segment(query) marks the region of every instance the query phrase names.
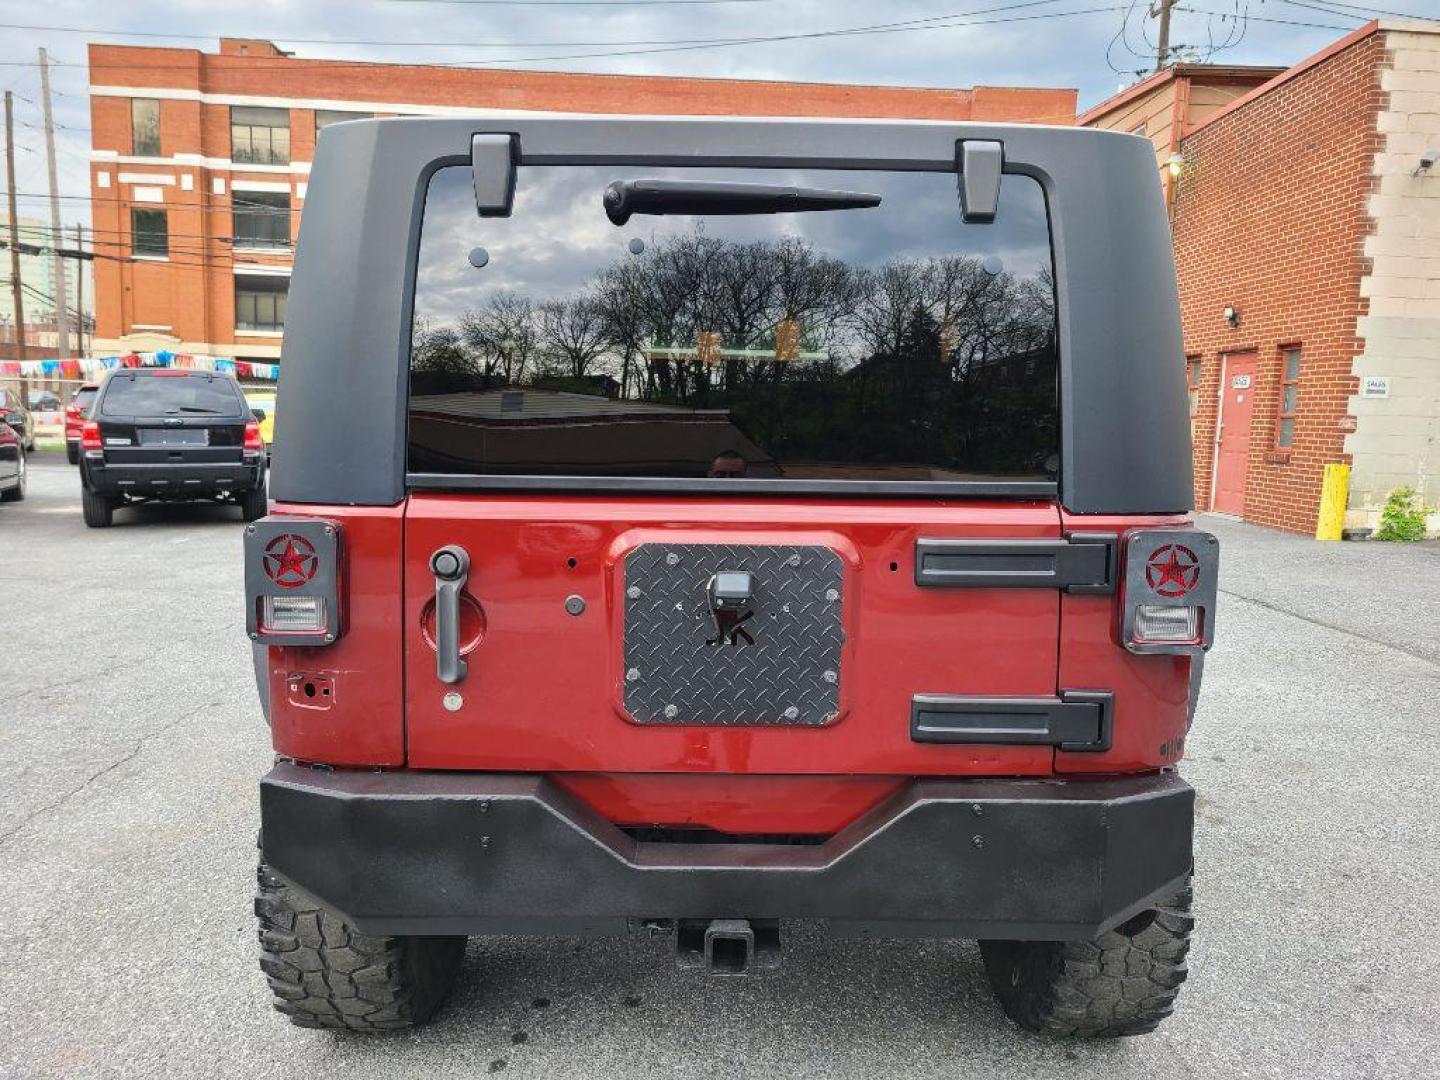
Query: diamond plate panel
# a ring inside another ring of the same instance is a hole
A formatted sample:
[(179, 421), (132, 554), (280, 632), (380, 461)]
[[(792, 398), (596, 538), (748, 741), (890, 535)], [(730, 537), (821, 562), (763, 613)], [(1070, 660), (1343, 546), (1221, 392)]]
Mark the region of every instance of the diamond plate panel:
[[(636, 723), (744, 726), (825, 724), (839, 713), (843, 623), (843, 560), (828, 547), (807, 545), (642, 544), (627, 554), (624, 561), (623, 704)], [(722, 571), (749, 571), (755, 578), (750, 613), (722, 640), (706, 594), (711, 576)]]

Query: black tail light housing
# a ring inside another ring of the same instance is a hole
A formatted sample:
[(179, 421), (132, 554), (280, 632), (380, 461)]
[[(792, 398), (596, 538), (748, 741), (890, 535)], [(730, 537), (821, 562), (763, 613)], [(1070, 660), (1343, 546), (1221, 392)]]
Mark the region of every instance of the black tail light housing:
[(1126, 535), (1122, 584), (1120, 638), (1125, 649), (1138, 654), (1198, 655), (1209, 649), (1213, 641), (1214, 613), (1217, 591), (1219, 544), (1214, 536), (1198, 529), (1136, 529)]
[(271, 515), (247, 525), (244, 544), (247, 634), (260, 644), (321, 647), (335, 643), (344, 633), (343, 543), (339, 523), (324, 519)]

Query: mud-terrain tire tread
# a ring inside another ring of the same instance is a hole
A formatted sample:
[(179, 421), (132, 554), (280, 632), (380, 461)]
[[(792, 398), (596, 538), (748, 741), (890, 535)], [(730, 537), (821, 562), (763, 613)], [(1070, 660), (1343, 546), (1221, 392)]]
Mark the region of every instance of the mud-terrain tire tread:
[(257, 868), (258, 888), (255, 904), (262, 953), (260, 964), (274, 995), (274, 1007), (299, 1027), (375, 1032), (405, 1028), (426, 1022), (435, 1014), (452, 989), (464, 956), (466, 937), (379, 937), (360, 933), (337, 917), (302, 899), (263, 863)]
[(1169, 900), (1139, 914), (1093, 941), (1039, 942), (986, 941), (979, 944), (989, 980), (1003, 1011), (1020, 1026), (1046, 1035), (1106, 1038), (1150, 1033), (1173, 1012), (1179, 988), (1188, 975), (1187, 959), (1193, 927), (1191, 882), (1187, 879), (1185, 886)]
[(82, 486), (82, 513), (85, 525), (96, 528), (108, 527), (112, 524), (114, 504), (107, 498), (92, 491), (88, 488)]

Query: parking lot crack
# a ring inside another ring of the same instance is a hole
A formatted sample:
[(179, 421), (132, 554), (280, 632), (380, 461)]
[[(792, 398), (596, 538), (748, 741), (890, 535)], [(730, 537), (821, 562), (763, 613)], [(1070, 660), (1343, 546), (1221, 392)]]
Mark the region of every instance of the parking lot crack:
[(57, 798), (38, 807), (25, 815), (12, 827), (0, 834), (0, 847), (4, 846), (34, 821), (59, 808), (120, 767), (135, 759), (151, 741), (187, 721), (204, 709), (214, 707), (214, 702), (192, 710), (143, 735), (124, 753)]
[(1331, 622), (1309, 616), (1255, 597), (1249, 596), (1226, 589), (1218, 589), (1220, 594), (1246, 602), (1275, 613), (1292, 617), (1319, 627), (1352, 637), (1388, 649), (1398, 652), (1417, 660), (1433, 668), (1440, 668), (1440, 661), (1423, 653), (1393, 642), (1374, 636)]

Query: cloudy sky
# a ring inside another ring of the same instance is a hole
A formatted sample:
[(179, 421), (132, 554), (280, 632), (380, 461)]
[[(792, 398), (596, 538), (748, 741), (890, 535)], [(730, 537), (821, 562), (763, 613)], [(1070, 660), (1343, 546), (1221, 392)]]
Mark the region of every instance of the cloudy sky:
[[(45, 203), (28, 196), (46, 190), (36, 50), (44, 46), (53, 60), (64, 220), (87, 222), (89, 119), (84, 45), (89, 41), (215, 49), (218, 36), (266, 37), (301, 56), (555, 69), (933, 86), (1032, 85), (1078, 87), (1082, 109), (1136, 78), (1155, 28), (1143, 18), (1144, 2), (1115, 7), (1116, 0), (673, 0), (221, 0), (44, 0), (0, 0), (0, 88), (16, 92), (18, 191), (23, 193), (21, 216), (45, 216)], [(1323, 0), (1180, 0), (1171, 41), (1191, 47), (1201, 59), (1212, 45), (1245, 33), (1237, 44), (1213, 55), (1216, 62), (1293, 64), (1362, 22), (1370, 10)], [(1435, 0), (1391, 0), (1386, 7), (1415, 13), (1431, 9)], [(717, 48), (711, 41), (739, 39), (744, 42)]]

